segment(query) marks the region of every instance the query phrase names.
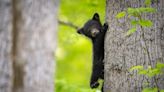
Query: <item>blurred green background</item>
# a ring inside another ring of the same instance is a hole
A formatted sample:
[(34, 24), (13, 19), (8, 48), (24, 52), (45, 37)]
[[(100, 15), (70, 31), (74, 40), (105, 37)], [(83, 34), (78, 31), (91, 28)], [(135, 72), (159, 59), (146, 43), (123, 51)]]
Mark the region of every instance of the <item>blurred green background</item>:
[[(84, 36), (77, 34), (75, 29), (72, 27), (64, 25), (59, 25), (58, 38), (58, 46), (55, 54), (56, 62), (56, 71), (55, 84), (55, 88), (56, 92), (100, 92), (100, 88), (92, 90), (89, 86), (90, 78), (92, 67), (92, 45), (90, 40)], [(58, 19), (62, 21), (69, 22), (70, 22), (79, 27), (82, 27), (85, 22), (92, 18), (92, 17), (95, 12), (99, 13), (101, 20), (102, 24), (104, 22), (105, 14), (105, 0), (60, 0), (60, 9)]]

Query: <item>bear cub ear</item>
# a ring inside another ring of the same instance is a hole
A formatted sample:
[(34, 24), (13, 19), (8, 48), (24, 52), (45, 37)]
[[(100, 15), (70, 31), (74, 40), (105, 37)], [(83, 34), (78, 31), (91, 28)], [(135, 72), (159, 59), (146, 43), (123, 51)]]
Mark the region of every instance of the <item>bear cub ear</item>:
[(100, 14), (96, 13), (94, 14), (92, 19), (95, 20), (99, 21), (99, 15)]

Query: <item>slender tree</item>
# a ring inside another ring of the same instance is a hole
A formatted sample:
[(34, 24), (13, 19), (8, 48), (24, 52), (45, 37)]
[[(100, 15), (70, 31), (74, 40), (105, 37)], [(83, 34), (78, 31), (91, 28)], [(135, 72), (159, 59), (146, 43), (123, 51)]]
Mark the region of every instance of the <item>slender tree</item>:
[[(128, 30), (132, 27), (130, 23), (128, 15), (123, 18), (118, 20), (115, 16), (120, 12), (127, 9), (129, 7), (134, 7), (132, 8), (140, 7), (144, 7), (144, 0), (107, 0), (106, 11), (106, 19), (109, 25), (109, 29), (106, 35), (105, 46), (105, 83), (104, 88), (105, 92), (141, 92), (145, 86), (145, 83), (149, 83), (149, 87), (157, 87), (160, 89), (164, 89), (164, 77), (163, 75), (152, 78), (151, 79), (143, 75), (138, 75), (137, 71), (129, 72), (129, 69), (134, 66), (139, 65), (143, 65), (146, 69), (148, 66), (155, 67), (157, 61), (164, 63), (164, 1), (162, 0), (152, 0), (151, 6), (157, 9), (157, 12), (155, 13), (150, 14), (142, 16), (143, 17), (150, 20), (154, 23), (152, 27), (148, 28), (144, 28), (138, 27), (136, 32), (129, 36), (126, 35)], [(146, 45), (146, 50), (142, 47)], [(144, 39), (142, 38), (143, 36), (141, 35), (144, 35)]]

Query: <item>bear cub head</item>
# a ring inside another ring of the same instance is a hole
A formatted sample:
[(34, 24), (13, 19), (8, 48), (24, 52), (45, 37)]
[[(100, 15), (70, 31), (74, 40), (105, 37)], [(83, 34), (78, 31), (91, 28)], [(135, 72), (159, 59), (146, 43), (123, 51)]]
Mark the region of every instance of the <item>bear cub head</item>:
[(93, 38), (94, 38), (102, 31), (102, 27), (99, 17), (98, 13), (95, 13), (93, 16), (93, 18), (86, 22), (83, 27), (78, 30), (77, 32), (80, 34), (82, 34), (92, 39)]

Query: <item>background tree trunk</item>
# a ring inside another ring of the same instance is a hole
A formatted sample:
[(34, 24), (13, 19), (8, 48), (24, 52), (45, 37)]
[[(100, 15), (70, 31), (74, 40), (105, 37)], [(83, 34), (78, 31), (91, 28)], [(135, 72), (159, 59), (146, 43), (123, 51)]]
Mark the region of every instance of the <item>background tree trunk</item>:
[(56, 46), (57, 18), (58, 0), (0, 0), (0, 56), (0, 92), (11, 92), (12, 89), (13, 91), (14, 92), (54, 92), (54, 72), (55, 68), (54, 55), (54, 51)]
[[(159, 78), (157, 82), (156, 83), (154, 79), (148, 79), (147, 77), (143, 76), (137, 74), (137, 71), (133, 71), (132, 73), (129, 72), (129, 68), (136, 65), (142, 65), (146, 67), (150, 65), (154, 67), (157, 62), (157, 60), (160, 60), (160, 62), (164, 63), (164, 1), (162, 0), (157, 0), (158, 2), (151, 3), (152, 7), (157, 8), (157, 12), (153, 14), (148, 14), (147, 16), (145, 15), (146, 19), (151, 19), (154, 23), (153, 27), (149, 28), (144, 28), (144, 33), (148, 50), (150, 54), (150, 61), (148, 60), (148, 56), (144, 52), (143, 48), (141, 45), (140, 37), (141, 35), (140, 31), (135, 32), (132, 36), (128, 37), (126, 37), (126, 32), (131, 28), (130, 23), (127, 19), (127, 17), (118, 20), (115, 17), (117, 13), (127, 9), (129, 7), (138, 7), (143, 6), (144, 2), (144, 0), (107, 0), (106, 13), (106, 19), (109, 24), (109, 30), (107, 33), (105, 43), (105, 89), (104, 87), (105, 92), (141, 92), (141, 90), (145, 87), (144, 84), (146, 82), (150, 82), (150, 87), (156, 86), (157, 85), (160, 89), (164, 89), (164, 76), (159, 76)], [(137, 30), (142, 30), (138, 28)]]
[(12, 48), (11, 50), (12, 46), (12, 14), (11, 10), (12, 8), (11, 4), (11, 0), (0, 0), (0, 92), (11, 92), (12, 84), (12, 61), (11, 54)]

